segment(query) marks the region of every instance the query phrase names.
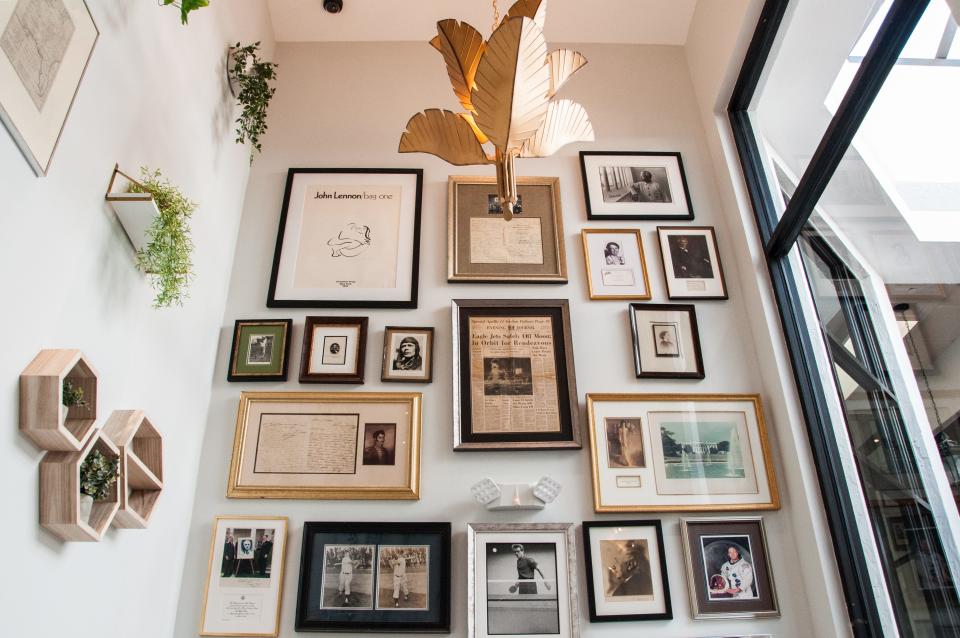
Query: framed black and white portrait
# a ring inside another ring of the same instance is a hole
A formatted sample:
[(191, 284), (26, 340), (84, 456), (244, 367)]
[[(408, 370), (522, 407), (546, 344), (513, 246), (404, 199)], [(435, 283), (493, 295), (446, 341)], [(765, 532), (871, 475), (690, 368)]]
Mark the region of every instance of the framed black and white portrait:
[(591, 228), (581, 230), (581, 233), (590, 299), (625, 300), (647, 300), (652, 299), (641, 232), (637, 229), (607, 229)]
[(729, 298), (720, 260), (718, 247), (713, 227), (677, 226), (662, 226), (657, 228), (662, 258), (663, 268), (669, 299), (680, 299), (722, 300)]
[(588, 220), (693, 220), (694, 214), (681, 158), (679, 152), (646, 152), (580, 151), (580, 160)]
[(292, 323), (292, 319), (262, 320), (236, 320), (233, 334), (231, 352), (228, 368), (228, 381), (283, 381), (287, 380)]
[(434, 327), (410, 327), (386, 326), (384, 334), (384, 338), (381, 380), (385, 382), (411, 382), (428, 383), (432, 381), (433, 354)]
[(633, 303), (628, 309), (633, 339), (635, 368), (637, 378), (681, 378), (704, 379), (704, 370), (695, 310), (694, 305), (682, 304), (641, 304)]
[(363, 383), (366, 336), (368, 321), (368, 317), (324, 317), (308, 316), (305, 323), (299, 380), (302, 383)]

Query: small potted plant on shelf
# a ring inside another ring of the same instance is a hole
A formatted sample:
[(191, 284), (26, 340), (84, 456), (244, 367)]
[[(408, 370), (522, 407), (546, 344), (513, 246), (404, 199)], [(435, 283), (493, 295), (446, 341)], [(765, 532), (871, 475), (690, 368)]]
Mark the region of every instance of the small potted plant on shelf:
[(68, 409), (64, 411), (64, 416), (70, 408), (77, 407), (82, 407), (87, 405), (87, 401), (83, 398), (84, 394), (83, 389), (74, 385), (68, 380), (64, 380), (62, 392), (62, 404)]
[(106, 457), (99, 449), (93, 449), (87, 456), (82, 463), (79, 470), (80, 478), (79, 512), (81, 520), (88, 523), (94, 501), (103, 499), (107, 497), (110, 489), (116, 482), (118, 478), (118, 459)]
[(260, 41), (244, 47), (238, 42), (230, 50), (227, 62), (228, 83), (232, 94), (242, 106), (242, 111), (236, 122), (236, 143), (242, 144), (249, 140), (251, 144), (251, 164), (255, 152), (261, 152), (260, 136), (267, 130), (266, 118), (268, 105), (276, 90), (270, 83), (276, 79), (277, 64), (260, 60), (258, 56)]

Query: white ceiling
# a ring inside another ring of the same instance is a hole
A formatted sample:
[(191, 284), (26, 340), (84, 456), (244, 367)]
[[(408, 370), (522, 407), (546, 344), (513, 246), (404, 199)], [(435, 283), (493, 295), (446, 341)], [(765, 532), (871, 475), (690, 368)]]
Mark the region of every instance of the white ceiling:
[[(322, 0), (268, 0), (275, 38), (279, 42), (356, 41), (427, 41), (436, 34), (436, 22), (450, 17), (470, 23), (485, 37), (489, 36), (493, 15), (492, 2), (488, 0), (344, 0), (344, 10), (338, 14), (325, 13)], [(548, 42), (581, 42), (680, 45), (684, 44), (697, 0), (549, 0), (546, 24), (544, 32)], [(501, 16), (511, 7), (511, 0), (498, 0)]]

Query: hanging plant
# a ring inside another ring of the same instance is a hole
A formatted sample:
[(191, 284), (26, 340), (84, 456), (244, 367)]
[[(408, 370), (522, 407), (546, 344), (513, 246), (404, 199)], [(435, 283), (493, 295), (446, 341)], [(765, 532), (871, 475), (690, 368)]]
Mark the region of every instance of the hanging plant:
[(161, 0), (161, 4), (164, 6), (172, 5), (175, 7), (180, 9), (181, 15), (181, 21), (184, 25), (188, 23), (188, 16), (189, 12), (209, 5), (209, 0), (179, 0), (179, 3), (175, 0)]
[(242, 107), (242, 111), (236, 122), (236, 143), (242, 144), (249, 140), (251, 144), (251, 164), (255, 152), (261, 152), (260, 136), (267, 130), (266, 118), (268, 105), (276, 89), (269, 84), (276, 79), (277, 64), (260, 60), (257, 54), (260, 46), (260, 41), (244, 47), (238, 42), (231, 50), (228, 62), (228, 76), (231, 90)]

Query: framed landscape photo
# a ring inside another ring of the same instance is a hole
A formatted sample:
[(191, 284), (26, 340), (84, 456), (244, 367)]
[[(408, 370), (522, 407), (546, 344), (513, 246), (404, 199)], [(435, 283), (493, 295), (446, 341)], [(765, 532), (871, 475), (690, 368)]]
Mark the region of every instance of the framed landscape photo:
[(383, 355), (381, 381), (388, 382), (413, 382), (428, 383), (432, 381), (433, 354), (434, 327), (409, 327), (387, 326), (384, 333)]
[(308, 316), (305, 323), (299, 380), (302, 383), (343, 383), (362, 384), (364, 377), (364, 367), (368, 317), (324, 317)]
[(633, 339), (634, 359), (637, 378), (681, 378), (704, 379), (704, 371), (695, 310), (694, 305), (678, 304), (644, 304), (632, 303), (628, 309)]
[(395, 393), (243, 392), (240, 399), (227, 494), (229, 498), (340, 499), (419, 500), (420, 480), (421, 393)]
[(38, 0), (18, 0), (0, 4), (0, 118), (37, 176), (46, 174), (98, 37), (99, 32), (84, 0), (60, 0), (53, 2)]
[(295, 631), (395, 632), (425, 632), (448, 633), (450, 629), (451, 553), (451, 523), (325, 522), (305, 522), (304, 528)]
[(470, 283), (567, 283), (566, 259), (558, 177), (517, 177), (518, 201), (511, 221), (505, 220), (497, 198), (496, 178), (479, 176), (449, 176), (448, 184), (448, 281)]
[(422, 169), (344, 169), (290, 168), (288, 173), (269, 287), (267, 307), (417, 308)]
[(725, 300), (728, 296), (717, 244), (713, 227), (677, 226), (660, 226), (657, 230), (661, 251), (663, 269), (669, 298), (675, 299)]
[(676, 152), (630, 152), (580, 151), (580, 160), (588, 220), (693, 220), (694, 214), (680, 153)]
[(513, 523), (479, 524), (468, 524), (468, 638), (479, 638), (504, 635), (544, 638), (550, 636), (579, 637), (576, 559), (573, 525), (566, 523)]
[(278, 320), (236, 320), (234, 329), (227, 381), (287, 381), (290, 341), (292, 326), (292, 319), (280, 319)]
[(639, 229), (593, 229), (581, 229), (581, 233), (590, 299), (629, 300), (651, 300), (651, 294), (641, 233)]
[(686, 394), (587, 394), (595, 512), (722, 511), (779, 509), (780, 505), (761, 401), (758, 395)]
[(568, 302), (564, 300), (497, 300), (472, 299), (452, 301), (453, 330), (454, 450), (527, 449), (582, 448), (580, 431)]
[(206, 582), (201, 610), (200, 636), (279, 636), (279, 630), (288, 522), (287, 517), (219, 516), (214, 521)]
[(673, 617), (660, 520), (622, 520), (618, 521), (584, 521), (583, 526), (583, 537), (588, 593), (590, 622), (649, 620), (669, 620)]
[(694, 619), (735, 618), (759, 618), (780, 616), (762, 520), (757, 517), (727, 519), (705, 518), (681, 518), (681, 537), (683, 544), (692, 614)]

